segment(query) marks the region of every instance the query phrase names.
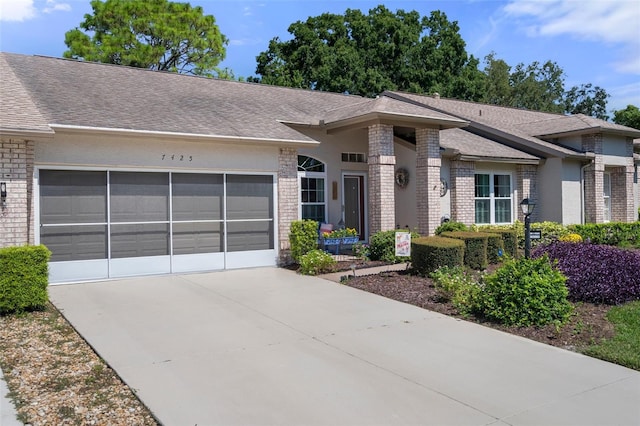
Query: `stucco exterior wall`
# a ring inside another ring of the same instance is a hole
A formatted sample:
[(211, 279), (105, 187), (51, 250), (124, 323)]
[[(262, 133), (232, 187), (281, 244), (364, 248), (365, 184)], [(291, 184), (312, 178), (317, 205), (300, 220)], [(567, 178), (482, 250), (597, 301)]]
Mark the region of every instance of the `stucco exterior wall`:
[(543, 164), (539, 165), (539, 170), (538, 174), (540, 183), (538, 204), (536, 208), (539, 212), (537, 217), (541, 220), (563, 223), (563, 187), (562, 183), (563, 173), (563, 164), (562, 159), (556, 158), (548, 158)]
[(562, 184), (562, 222), (564, 225), (575, 224), (580, 224), (582, 221), (582, 198), (581, 175), (581, 163), (574, 161), (565, 160), (563, 165)]

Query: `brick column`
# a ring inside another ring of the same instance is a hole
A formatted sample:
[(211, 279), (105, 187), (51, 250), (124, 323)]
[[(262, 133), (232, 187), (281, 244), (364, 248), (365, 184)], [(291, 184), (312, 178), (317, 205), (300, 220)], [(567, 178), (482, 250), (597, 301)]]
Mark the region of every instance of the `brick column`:
[(0, 144), (0, 182), (5, 182), (7, 187), (7, 198), (5, 207), (0, 206), (0, 247), (29, 244), (34, 244), (33, 215), (33, 176), (34, 146), (32, 141), (9, 139), (1, 139)]
[(475, 223), (475, 163), (467, 161), (453, 160), (450, 163), (450, 170), (451, 178), (450, 187), (451, 209), (451, 220), (463, 223), (467, 225), (471, 225)]
[(634, 171), (633, 148), (633, 140), (627, 137), (626, 164), (627, 165), (611, 169), (611, 221), (628, 222), (634, 222), (637, 217), (637, 213), (634, 208), (634, 188), (633, 179)]
[(290, 227), (292, 221), (297, 220), (298, 215), (299, 194), (297, 172), (297, 149), (293, 148), (280, 148), (279, 156), (278, 185), (278, 221), (279, 241), (280, 257), (283, 261), (287, 256), (282, 252), (290, 249), (289, 238)]
[(369, 211), (368, 209), (370, 235), (382, 231), (395, 229), (395, 194), (394, 190), (395, 172), (395, 160), (393, 140), (393, 125), (375, 124), (368, 127), (368, 179)]
[(439, 139), (439, 130), (430, 128), (420, 128), (416, 130), (416, 190), (417, 212), (418, 232), (422, 235), (434, 235), (436, 229), (440, 224), (441, 213), (440, 198), (440, 171), (441, 163)]
[(582, 135), (582, 147), (584, 151), (589, 151), (596, 154), (595, 158), (592, 164), (585, 168), (584, 175), (584, 193), (585, 223), (602, 223), (604, 219), (603, 184), (604, 165), (602, 153), (602, 134), (597, 134)]
[[(536, 203), (538, 202), (537, 167), (536, 165), (516, 165), (516, 188), (519, 188), (520, 199), (516, 200), (517, 208), (517, 219), (522, 222), (524, 221), (524, 215), (521, 208), (520, 209), (519, 204), (524, 198), (528, 198)], [(535, 208), (531, 216), (531, 221), (536, 223), (538, 216), (539, 208)]]

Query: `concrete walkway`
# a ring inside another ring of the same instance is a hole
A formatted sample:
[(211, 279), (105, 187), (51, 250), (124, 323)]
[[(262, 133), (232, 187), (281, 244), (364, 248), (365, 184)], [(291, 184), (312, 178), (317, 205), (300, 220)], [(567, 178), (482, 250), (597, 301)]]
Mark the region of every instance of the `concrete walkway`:
[(23, 423), (17, 420), (17, 415), (14, 404), (10, 399), (8, 395), (9, 391), (5, 382), (2, 370), (0, 368), (0, 426), (23, 426)]
[(107, 282), (50, 287), (51, 300), (108, 363), (120, 374), (164, 425), (300, 425), (559, 425), (638, 425), (640, 421), (640, 373), (622, 367), (414, 307), (318, 278), (301, 276), (283, 269), (263, 268), (201, 274), (136, 278)]

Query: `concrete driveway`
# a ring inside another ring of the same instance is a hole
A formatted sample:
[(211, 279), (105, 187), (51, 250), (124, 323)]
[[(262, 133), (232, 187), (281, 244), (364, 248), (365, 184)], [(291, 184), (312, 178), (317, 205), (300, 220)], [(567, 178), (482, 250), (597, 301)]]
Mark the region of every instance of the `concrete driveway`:
[(640, 425), (640, 373), (625, 368), (465, 322), (317, 278), (301, 276), (275, 267), (200, 274), (149, 277), (50, 287), (50, 298), (83, 336), (134, 390), (164, 425), (411, 425), (562, 425)]

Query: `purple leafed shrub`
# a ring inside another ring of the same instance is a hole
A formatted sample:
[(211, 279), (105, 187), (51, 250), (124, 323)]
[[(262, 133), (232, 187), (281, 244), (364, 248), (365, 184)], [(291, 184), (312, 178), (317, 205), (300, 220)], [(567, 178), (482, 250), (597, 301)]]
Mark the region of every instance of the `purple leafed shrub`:
[(640, 299), (640, 251), (625, 250), (603, 245), (563, 242), (555, 242), (549, 245), (536, 248), (532, 253), (532, 257), (538, 257), (547, 252), (551, 260), (556, 259), (558, 268), (567, 278), (567, 285), (569, 289), (569, 300), (608, 304), (621, 304), (628, 301)]

